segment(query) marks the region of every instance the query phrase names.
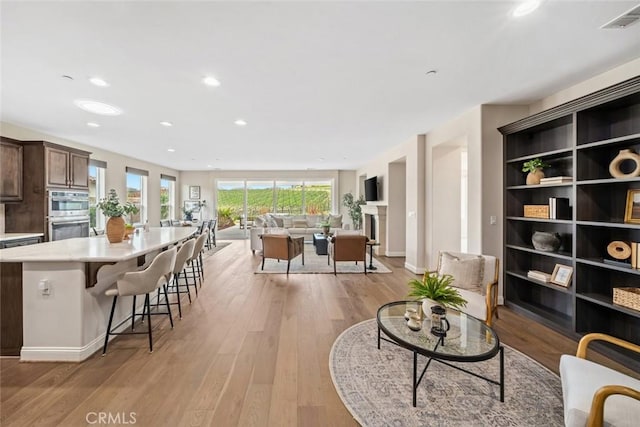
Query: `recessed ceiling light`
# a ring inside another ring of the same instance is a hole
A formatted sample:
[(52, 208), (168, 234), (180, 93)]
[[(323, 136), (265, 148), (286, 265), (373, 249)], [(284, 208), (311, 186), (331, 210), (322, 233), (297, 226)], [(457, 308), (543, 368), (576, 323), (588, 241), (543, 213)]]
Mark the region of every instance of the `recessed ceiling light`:
[(170, 127), (174, 125), (170, 122), (166, 121), (162, 121), (161, 120), (160, 125), (167, 127)]
[(523, 2), (513, 10), (512, 15), (515, 17), (521, 17), (529, 14), (538, 8), (540, 4), (540, 0), (528, 0)]
[(61, 77), (64, 79), (70, 80), (74, 80), (74, 78), (72, 76), (68, 75), (62, 75)]
[(108, 87), (109, 85), (105, 80), (99, 77), (91, 77), (89, 80), (91, 83), (97, 86), (102, 87)]
[(83, 99), (74, 100), (74, 104), (78, 107), (84, 110), (95, 114), (111, 116), (116, 116), (122, 114), (122, 110), (117, 107), (107, 104), (96, 101)]
[(323, 157), (321, 157), (317, 159), (319, 160), (317, 161), (321, 161), (321, 162), (325, 160)]
[(95, 128), (100, 127), (100, 124), (93, 122), (87, 122), (87, 124), (86, 125), (90, 127), (94, 127)]
[(220, 82), (214, 77), (212, 76), (208, 76), (204, 78), (203, 79), (203, 83), (209, 86), (216, 87), (220, 86)]
[(238, 119), (234, 121), (234, 125), (235, 124), (238, 126), (246, 126), (247, 124), (246, 120)]
[(207, 165), (208, 168), (212, 168), (212, 165)]
[(168, 152), (175, 152), (176, 150), (172, 148), (167, 149)]
[(427, 76), (435, 76), (437, 74), (437, 70), (433, 69), (428, 71), (425, 73)]

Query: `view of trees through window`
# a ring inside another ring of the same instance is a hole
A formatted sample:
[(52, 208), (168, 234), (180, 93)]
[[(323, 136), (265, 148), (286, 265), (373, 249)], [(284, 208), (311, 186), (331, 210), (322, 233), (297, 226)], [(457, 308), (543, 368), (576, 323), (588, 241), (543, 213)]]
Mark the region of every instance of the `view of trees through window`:
[(97, 204), (101, 199), (105, 197), (105, 169), (94, 165), (89, 165), (89, 203), (90, 227), (100, 229), (104, 229), (105, 223), (104, 215), (97, 215)]
[(160, 220), (175, 218), (173, 204), (174, 196), (174, 192), (175, 182), (171, 180), (165, 179), (161, 179), (160, 192)]
[(221, 228), (226, 221), (230, 226), (235, 224), (242, 225), (245, 220), (251, 222), (256, 216), (266, 213), (272, 212), (295, 215), (304, 213), (311, 214), (330, 214), (332, 207), (332, 181), (246, 181), (246, 189), (244, 181), (218, 181), (217, 186), (218, 223)]
[(143, 197), (144, 180), (146, 177), (136, 174), (128, 173), (126, 174), (127, 188), (127, 192), (126, 201), (131, 203), (138, 207), (139, 212), (134, 214), (129, 214), (125, 219), (126, 222), (131, 224), (144, 222), (142, 220), (144, 217), (143, 212), (144, 208)]

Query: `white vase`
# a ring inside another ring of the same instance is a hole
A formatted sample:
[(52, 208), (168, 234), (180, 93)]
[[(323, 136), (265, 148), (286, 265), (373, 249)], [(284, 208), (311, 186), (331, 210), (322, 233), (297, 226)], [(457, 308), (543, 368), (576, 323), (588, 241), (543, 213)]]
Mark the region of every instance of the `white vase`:
[(431, 314), (431, 307), (437, 305), (443, 306), (437, 302), (430, 299), (428, 299), (424, 298), (422, 303), (423, 319), (430, 318)]

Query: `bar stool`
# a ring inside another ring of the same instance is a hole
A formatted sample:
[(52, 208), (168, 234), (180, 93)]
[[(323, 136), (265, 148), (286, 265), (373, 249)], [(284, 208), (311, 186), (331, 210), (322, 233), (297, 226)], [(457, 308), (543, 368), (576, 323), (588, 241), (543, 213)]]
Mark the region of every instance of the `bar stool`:
[[(112, 329), (112, 324), (118, 296), (130, 296), (145, 295), (143, 316), (146, 311), (148, 324), (149, 350), (153, 352), (153, 344), (151, 324), (150, 293), (162, 286), (164, 289), (166, 299), (167, 296), (166, 284), (170, 277), (174, 268), (177, 252), (174, 247), (158, 254), (151, 263), (145, 270), (125, 273), (121, 279), (117, 280), (116, 287), (105, 291), (105, 295), (114, 297), (108, 323), (102, 355), (106, 354), (110, 335), (146, 334), (144, 332), (121, 332), (117, 333), (113, 331), (130, 319), (126, 318)], [(173, 327), (173, 320), (167, 298), (167, 312), (155, 313), (169, 316), (172, 329)], [(132, 322), (136, 319), (135, 306), (131, 316)]]
[[(196, 242), (194, 239), (190, 239), (181, 245), (177, 253), (176, 260), (173, 269), (173, 286), (176, 289), (168, 292), (177, 294), (177, 302), (168, 304), (177, 304), (179, 311), (179, 318), (182, 318), (180, 287), (185, 285), (189, 300), (191, 304), (191, 297), (189, 289), (189, 284), (186, 269), (188, 261), (192, 256)], [(179, 279), (181, 275), (184, 277), (185, 283), (184, 285), (180, 285)], [(195, 280), (194, 285), (195, 287)]]
[(202, 259), (202, 254), (205, 243), (207, 239), (209, 230), (205, 228), (195, 241), (194, 251), (191, 257), (188, 262), (191, 266), (192, 271), (191, 275), (194, 279), (194, 286), (196, 289), (196, 296), (198, 293), (196, 282), (197, 278), (201, 288), (202, 284), (202, 280), (204, 279), (204, 271)]
[(210, 238), (208, 241), (208, 245), (210, 249), (212, 244), (216, 248), (217, 247), (216, 238), (216, 231), (217, 219), (211, 219), (209, 225)]

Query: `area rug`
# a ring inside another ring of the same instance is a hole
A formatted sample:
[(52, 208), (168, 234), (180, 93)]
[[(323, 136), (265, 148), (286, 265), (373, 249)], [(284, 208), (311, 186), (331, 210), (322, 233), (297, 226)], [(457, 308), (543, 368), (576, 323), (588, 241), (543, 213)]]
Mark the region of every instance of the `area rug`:
[[(315, 248), (312, 244), (305, 244), (305, 264), (302, 266), (302, 257), (298, 256), (291, 261), (289, 274), (333, 274), (333, 261), (329, 266), (327, 263), (327, 255), (316, 255)], [(255, 273), (261, 274), (286, 274), (287, 266), (287, 262), (282, 260), (279, 262), (275, 259), (266, 258), (263, 271), (261, 268), (261, 258)], [(362, 263), (348, 262), (338, 262), (336, 267), (337, 273), (358, 273), (363, 274), (364, 270)], [(390, 273), (392, 272), (374, 257), (373, 262), (373, 266), (377, 268), (373, 270), (367, 269), (367, 273)], [(369, 266), (369, 254), (367, 253), (366, 265)]]
[[(375, 318), (355, 325), (344, 331), (336, 340), (330, 353), (329, 366), (334, 386), (346, 407), (358, 423), (367, 426), (563, 426), (562, 390), (559, 377), (533, 360), (512, 348), (505, 346), (505, 403), (499, 401), (499, 386), (490, 383), (437, 362), (431, 363), (417, 390), (417, 407), (412, 407), (413, 352), (382, 340), (381, 350), (377, 350), (377, 324)], [(462, 364), (464, 368), (494, 379), (499, 379), (499, 360), (497, 356), (489, 361)], [(418, 361), (419, 371), (423, 369), (427, 359), (420, 355)]]

